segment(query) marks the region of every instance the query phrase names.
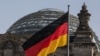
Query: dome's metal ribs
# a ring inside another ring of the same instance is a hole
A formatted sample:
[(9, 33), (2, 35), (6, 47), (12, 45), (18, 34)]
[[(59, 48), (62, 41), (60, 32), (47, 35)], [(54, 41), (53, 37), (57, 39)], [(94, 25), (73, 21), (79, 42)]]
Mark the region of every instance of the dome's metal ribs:
[[(33, 34), (41, 29), (52, 22), (53, 21), (60, 17), (60, 16), (64, 14), (64, 11), (62, 11), (57, 9), (49, 8), (45, 8), (47, 9), (43, 9), (34, 13), (32, 13), (28, 15), (25, 16), (17, 21), (9, 28), (7, 32), (13, 33), (16, 34), (26, 34), (24, 33), (28, 34), (32, 34), (33, 32)], [(72, 32), (74, 30), (75, 32), (74, 28), (75, 30), (78, 25), (78, 19), (76, 19), (76, 17), (72, 15), (71, 16), (71, 22), (75, 22), (74, 23), (70, 23), (71, 27), (70, 25), (70, 28)], [(73, 27), (74, 26), (76, 27)]]

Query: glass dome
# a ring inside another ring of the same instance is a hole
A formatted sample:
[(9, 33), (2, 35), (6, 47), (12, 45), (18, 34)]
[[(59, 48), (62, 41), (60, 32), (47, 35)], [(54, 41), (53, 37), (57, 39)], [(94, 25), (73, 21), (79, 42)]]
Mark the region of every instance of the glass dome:
[[(7, 32), (13, 33), (13, 34), (33, 34), (35, 33), (44, 27), (46, 26), (64, 14), (64, 11), (62, 11), (57, 9), (54, 9), (54, 8), (47, 8), (47, 9), (42, 9), (42, 10), (32, 13), (23, 17), (14, 23), (8, 30)], [(72, 20), (71, 21), (77, 21), (78, 19), (77, 20), (75, 16), (71, 15), (71, 18)], [(71, 27), (71, 29), (74, 29), (75, 28), (76, 29), (75, 27), (77, 26), (74, 27), (73, 28)], [(77, 22), (74, 22), (74, 24), (76, 24), (77, 25)], [(73, 25), (71, 25), (72, 27)], [(72, 23), (71, 24), (72, 24)]]

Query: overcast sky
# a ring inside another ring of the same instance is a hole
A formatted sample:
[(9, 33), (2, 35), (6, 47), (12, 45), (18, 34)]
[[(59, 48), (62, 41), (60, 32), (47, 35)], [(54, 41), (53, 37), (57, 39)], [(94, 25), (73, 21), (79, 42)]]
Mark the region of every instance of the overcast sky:
[(70, 13), (76, 16), (77, 16), (77, 13), (79, 13), (81, 9), (81, 7), (83, 4), (85, 2), (89, 11), (90, 14), (91, 12), (91, 16), (90, 19), (89, 24), (92, 29), (96, 34), (99, 38), (100, 36), (100, 32), (99, 28), (100, 30), (100, 24), (99, 26), (100, 22), (99, 23), (100, 19), (100, 7), (99, 9), (100, 4), (100, 0), (0, 0), (0, 34), (1, 34), (5, 33), (10, 26), (19, 19), (23, 17), (24, 16), (37, 11), (45, 8), (54, 8), (62, 10), (66, 12), (67, 10), (67, 5), (70, 4)]

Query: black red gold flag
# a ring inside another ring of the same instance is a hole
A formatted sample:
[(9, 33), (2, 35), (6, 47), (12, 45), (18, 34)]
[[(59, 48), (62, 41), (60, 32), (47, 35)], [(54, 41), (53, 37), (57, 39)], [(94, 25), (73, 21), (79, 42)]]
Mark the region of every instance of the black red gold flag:
[(65, 13), (65, 14), (53, 22), (47, 26), (45, 27), (34, 35), (29, 38), (23, 45), (23, 47), (25, 51), (26, 56), (47, 56), (47, 55), (55, 52), (57, 48), (57, 47), (61, 47), (67, 45), (67, 42), (68, 38), (67, 40), (68, 34), (68, 13)]

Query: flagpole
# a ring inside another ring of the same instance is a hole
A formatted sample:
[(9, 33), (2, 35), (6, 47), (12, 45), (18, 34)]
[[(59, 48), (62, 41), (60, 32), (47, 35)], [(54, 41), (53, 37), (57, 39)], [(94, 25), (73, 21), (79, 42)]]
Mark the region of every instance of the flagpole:
[(68, 13), (67, 11), (68, 15), (68, 48), (67, 46), (68, 50), (68, 56), (70, 56), (69, 50), (70, 52), (69, 47), (70, 42), (69, 44), (70, 40), (69, 28), (70, 18), (69, 9), (70, 5), (68, 5)]

